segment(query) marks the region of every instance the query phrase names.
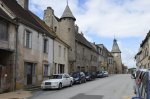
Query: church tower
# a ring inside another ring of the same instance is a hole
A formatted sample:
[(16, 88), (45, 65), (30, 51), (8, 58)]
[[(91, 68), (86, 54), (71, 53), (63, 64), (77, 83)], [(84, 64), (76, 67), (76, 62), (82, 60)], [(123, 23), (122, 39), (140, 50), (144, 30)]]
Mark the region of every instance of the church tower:
[(68, 3), (60, 19), (59, 24), (59, 34), (58, 34), (61, 39), (63, 40), (70, 46), (68, 58), (69, 60), (69, 65), (72, 67), (76, 66), (75, 65), (75, 23), (76, 19), (73, 15), (68, 5)]
[(117, 40), (115, 38), (113, 42), (112, 51), (111, 52), (114, 57), (115, 63), (116, 61), (115, 68), (116, 73), (122, 73), (122, 65), (121, 52), (117, 43)]

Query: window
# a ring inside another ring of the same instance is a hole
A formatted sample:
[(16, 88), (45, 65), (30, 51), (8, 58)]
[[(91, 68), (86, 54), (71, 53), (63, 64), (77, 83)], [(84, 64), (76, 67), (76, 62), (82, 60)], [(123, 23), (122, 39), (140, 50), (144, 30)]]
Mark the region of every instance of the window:
[(55, 33), (57, 31), (57, 27), (55, 25), (54, 30)]
[(44, 64), (44, 76), (48, 76), (48, 72), (49, 66), (48, 64)]
[(43, 44), (44, 42), (43, 47), (43, 51), (44, 53), (48, 53), (48, 39), (44, 39)]
[(65, 72), (65, 68), (64, 64), (58, 64), (58, 73), (64, 73)]
[(59, 46), (59, 57), (61, 57), (61, 46)]
[(68, 32), (70, 32), (71, 28), (68, 28)]
[(31, 48), (32, 44), (32, 40), (30, 39), (32, 39), (31, 34), (32, 34), (29, 30), (25, 30), (24, 39), (25, 47), (30, 48)]
[(7, 41), (8, 39), (8, 24), (4, 21), (0, 20), (0, 40), (4, 40)]
[(64, 61), (66, 58), (66, 48), (64, 48)]

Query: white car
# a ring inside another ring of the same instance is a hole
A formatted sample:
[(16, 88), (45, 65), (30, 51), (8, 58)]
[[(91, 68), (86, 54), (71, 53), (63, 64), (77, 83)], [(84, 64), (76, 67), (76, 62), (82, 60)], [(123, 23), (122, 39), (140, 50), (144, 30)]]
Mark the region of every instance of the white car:
[(61, 89), (63, 87), (68, 86), (72, 86), (73, 82), (73, 77), (71, 77), (67, 74), (56, 74), (52, 75), (52, 77), (50, 79), (43, 81), (41, 85), (41, 89)]

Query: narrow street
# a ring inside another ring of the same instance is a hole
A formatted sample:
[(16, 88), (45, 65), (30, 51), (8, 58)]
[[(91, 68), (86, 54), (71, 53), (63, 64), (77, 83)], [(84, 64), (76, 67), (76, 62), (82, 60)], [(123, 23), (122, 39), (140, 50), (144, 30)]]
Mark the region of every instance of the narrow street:
[(63, 88), (62, 90), (53, 90), (39, 91), (33, 92), (33, 96), (29, 99), (131, 99), (132, 96), (134, 96), (133, 91), (133, 80), (131, 78), (130, 74), (120, 74), (118, 75), (113, 75), (106, 78), (99, 78), (93, 81), (89, 82), (79, 85), (75, 85), (72, 87)]

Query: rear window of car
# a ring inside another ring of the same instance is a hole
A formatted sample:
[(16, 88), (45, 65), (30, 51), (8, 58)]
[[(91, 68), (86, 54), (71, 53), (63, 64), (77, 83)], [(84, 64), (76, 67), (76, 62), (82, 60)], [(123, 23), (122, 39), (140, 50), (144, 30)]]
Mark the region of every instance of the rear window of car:
[(76, 78), (80, 76), (80, 73), (74, 73), (73, 72), (72, 77)]

